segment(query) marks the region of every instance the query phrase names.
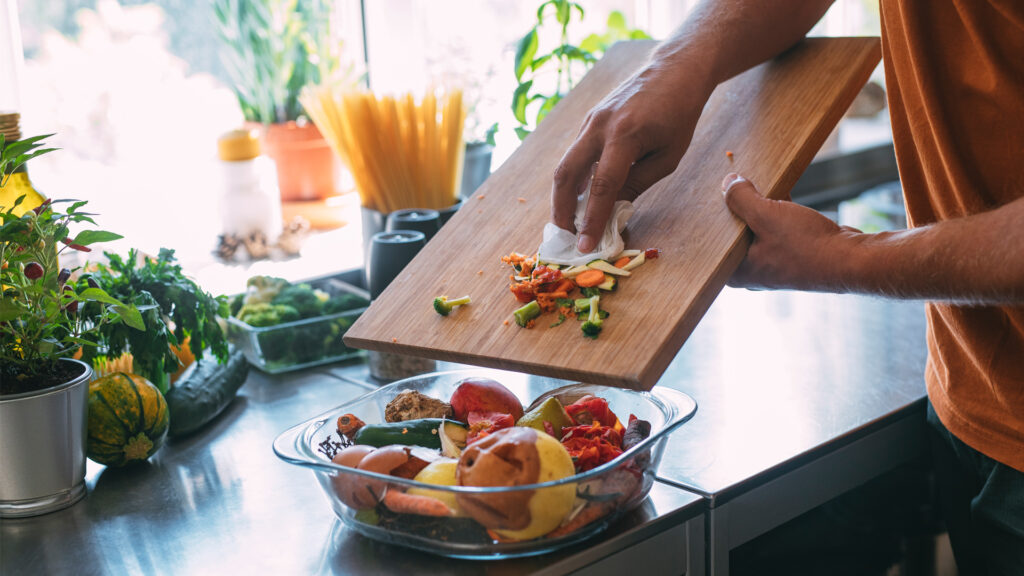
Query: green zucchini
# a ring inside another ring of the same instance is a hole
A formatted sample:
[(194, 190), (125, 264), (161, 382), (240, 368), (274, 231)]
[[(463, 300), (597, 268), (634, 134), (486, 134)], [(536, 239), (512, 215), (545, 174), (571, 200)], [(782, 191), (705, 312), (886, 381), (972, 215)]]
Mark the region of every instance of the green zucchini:
[(359, 444), (380, 447), (394, 444), (422, 446), (428, 448), (441, 449), (441, 442), (438, 434), (439, 426), (444, 422), (446, 432), (455, 443), (464, 445), (468, 434), (467, 425), (460, 422), (435, 418), (424, 418), (398, 422), (375, 424), (368, 424), (359, 429), (354, 438), (354, 443)]
[(169, 436), (173, 437), (180, 436), (196, 431), (212, 420), (223, 411), (232, 400), (248, 376), (249, 365), (243, 353), (232, 347), (226, 364), (219, 364), (208, 350), (204, 357), (188, 368), (165, 396), (167, 402), (170, 418)]

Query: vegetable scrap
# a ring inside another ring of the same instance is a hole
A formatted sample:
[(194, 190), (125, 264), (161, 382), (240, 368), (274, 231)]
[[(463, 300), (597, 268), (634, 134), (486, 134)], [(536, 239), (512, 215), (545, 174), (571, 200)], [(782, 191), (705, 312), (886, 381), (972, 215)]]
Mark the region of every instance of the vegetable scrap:
[(440, 316), (448, 316), (455, 307), (470, 304), (470, 296), (467, 295), (463, 297), (449, 300), (446, 296), (442, 296), (436, 297), (433, 301), (433, 308)]
[(734, 155), (732, 151), (731, 150), (727, 150), (726, 152), (726, 156), (730, 159), (730, 161), (733, 159)]
[[(657, 258), (661, 253), (657, 248), (644, 250), (625, 250), (611, 260), (596, 259), (585, 265), (563, 267), (559, 265), (538, 261), (538, 255), (530, 256), (514, 252), (502, 257), (500, 261), (512, 267), (513, 272), (510, 276), (510, 291), (522, 306), (513, 311), (513, 318), (519, 327), (532, 328), (543, 313), (553, 313), (558, 315), (557, 319), (549, 324), (549, 328), (554, 328), (564, 323), (567, 318), (575, 317), (582, 322), (581, 327), (582, 336), (596, 340), (603, 327), (603, 321), (609, 314), (602, 308), (601, 293), (608, 294), (617, 290), (620, 278), (629, 277), (634, 270), (649, 260)], [(577, 289), (584, 298), (578, 299), (573, 296)]]
[[(402, 390), (386, 405), (386, 421), (365, 423), (356, 414), (344, 414), (337, 419), (338, 443), (330, 436), (318, 445), (318, 451), (339, 468), (329, 479), (337, 499), (353, 510), (355, 521), (421, 537), (486, 544), (522, 542), (539, 538), (551, 539), (574, 535), (586, 527), (640, 502), (646, 495), (643, 479), (649, 472), (650, 456), (642, 451), (588, 479), (537, 490), (513, 492), (442, 491), (428, 485), (461, 487), (522, 486), (571, 477), (615, 461), (650, 436), (651, 425), (631, 414), (625, 428), (604, 398), (588, 394), (564, 406), (557, 395), (549, 396), (525, 413), (518, 397), (498, 381), (473, 376), (455, 383), (451, 396), (443, 400), (413, 389)], [(410, 483), (393, 483), (343, 471), (345, 467), (415, 481)]]

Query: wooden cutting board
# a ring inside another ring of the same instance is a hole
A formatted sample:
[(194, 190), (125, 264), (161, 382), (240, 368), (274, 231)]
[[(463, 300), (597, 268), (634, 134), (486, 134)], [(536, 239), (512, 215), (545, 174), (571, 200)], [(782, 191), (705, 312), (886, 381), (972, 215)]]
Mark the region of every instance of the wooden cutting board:
[[(551, 177), (557, 163), (578, 132), (586, 113), (615, 87), (645, 63), (654, 42), (617, 43), (521, 146), (487, 181), (349, 330), (343, 339), (349, 346), (637, 389), (652, 388), (744, 256), (749, 242), (747, 228), (728, 211), (719, 187), (724, 175), (735, 170), (750, 179), (770, 198), (784, 197), (810, 162), (880, 60), (880, 42), (874, 38), (819, 38), (806, 40), (788, 52), (719, 86), (706, 106), (690, 146), (676, 171), (640, 196), (625, 236), (627, 248), (660, 248), (662, 257), (647, 263), (619, 283), (619, 290), (602, 298), (602, 307), (611, 313), (598, 340), (583, 339), (577, 320), (550, 329), (557, 316), (543, 315), (532, 330), (518, 327), (510, 315), (519, 305), (509, 290), (510, 268), (499, 259), (510, 252), (535, 253), (550, 212)], [(432, 311), (434, 296), (459, 297), (469, 293), (473, 301), (445, 318)]]

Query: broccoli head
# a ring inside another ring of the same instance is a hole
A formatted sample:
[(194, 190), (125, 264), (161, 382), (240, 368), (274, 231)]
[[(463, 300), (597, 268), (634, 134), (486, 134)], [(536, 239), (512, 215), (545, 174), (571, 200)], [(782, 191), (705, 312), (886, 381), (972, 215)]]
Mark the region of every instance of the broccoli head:
[(439, 315), (446, 316), (451, 312), (454, 307), (471, 303), (469, 295), (459, 298), (450, 300), (445, 296), (441, 296), (434, 299), (433, 304), (434, 309)]
[(356, 294), (346, 292), (331, 297), (324, 305), (323, 313), (327, 315), (363, 308), (369, 305), (370, 301)]
[(597, 338), (602, 329), (602, 320), (599, 308), (599, 296), (594, 296), (590, 298), (588, 318), (583, 324), (581, 328), (584, 336), (593, 339)]
[(253, 276), (248, 279), (247, 284), (247, 288), (244, 299), (244, 304), (270, 303), (283, 289), (289, 285), (288, 281), (281, 278), (266, 276)]
[(309, 318), (321, 315), (324, 307), (324, 298), (321, 297), (322, 292), (317, 291), (307, 284), (297, 284), (284, 287), (273, 299), (271, 304), (289, 306), (293, 308), (297, 311), (301, 318)]
[(254, 327), (267, 327), (293, 321), (300, 319), (299, 313), (294, 307), (286, 305), (279, 305), (267, 303), (257, 303), (259, 304), (245, 305), (239, 310), (238, 317), (239, 320)]

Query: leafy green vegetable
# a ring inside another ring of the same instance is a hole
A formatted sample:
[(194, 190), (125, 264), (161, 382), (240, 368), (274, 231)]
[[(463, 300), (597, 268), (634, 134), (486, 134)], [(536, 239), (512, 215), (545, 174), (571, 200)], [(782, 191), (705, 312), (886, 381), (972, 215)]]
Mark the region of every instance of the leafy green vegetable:
[(172, 346), (178, 346), (188, 338), (189, 347), (196, 358), (202, 357), (208, 348), (221, 363), (228, 359), (228, 345), (217, 318), (228, 316), (228, 301), (226, 296), (215, 297), (205, 292), (192, 280), (185, 276), (175, 258), (173, 250), (162, 248), (156, 258), (145, 258), (140, 263), (138, 252), (132, 248), (126, 258), (108, 252), (109, 265), (98, 264), (90, 278), (82, 278), (83, 282), (93, 281), (115, 298), (138, 307), (151, 306), (142, 313), (147, 327), (145, 332), (131, 330), (121, 325), (106, 325), (100, 329), (101, 341), (109, 357), (116, 357), (125, 352), (132, 352), (137, 372), (160, 386), (166, 379), (166, 375), (176, 371), (180, 364)]

